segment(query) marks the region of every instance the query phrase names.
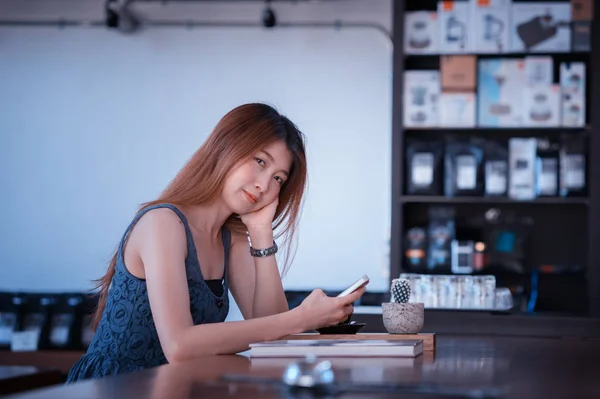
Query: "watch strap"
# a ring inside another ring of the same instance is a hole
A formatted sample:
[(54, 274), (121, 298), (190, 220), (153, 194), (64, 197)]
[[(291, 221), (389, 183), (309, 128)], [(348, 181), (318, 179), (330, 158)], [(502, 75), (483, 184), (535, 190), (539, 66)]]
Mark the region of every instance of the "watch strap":
[(253, 257), (266, 257), (274, 254), (278, 252), (278, 247), (274, 240), (273, 245), (270, 247), (263, 249), (256, 249), (252, 247), (250, 247), (250, 252)]

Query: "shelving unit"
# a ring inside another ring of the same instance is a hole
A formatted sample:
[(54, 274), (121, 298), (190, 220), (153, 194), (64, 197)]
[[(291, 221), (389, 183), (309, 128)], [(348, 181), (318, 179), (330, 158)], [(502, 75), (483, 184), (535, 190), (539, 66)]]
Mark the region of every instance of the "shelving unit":
[[(520, 279), (528, 285), (533, 277), (537, 285), (544, 284), (544, 289), (551, 292), (559, 298), (569, 295), (567, 299), (547, 302), (546, 308), (535, 310), (600, 317), (600, 140), (594, 136), (595, 126), (600, 126), (600, 112), (593, 112), (600, 103), (600, 79), (595, 79), (594, 72), (600, 65), (600, 25), (593, 22), (591, 38), (592, 48), (590, 52), (552, 53), (516, 53), (474, 54), (478, 59), (503, 58), (519, 58), (529, 55), (552, 56), (554, 60), (554, 75), (557, 82), (559, 63), (565, 61), (581, 61), (586, 63), (586, 125), (582, 127), (528, 127), (492, 128), (488, 127), (456, 128), (430, 127), (424, 128), (404, 127), (403, 116), (404, 72), (408, 70), (438, 70), (440, 66), (440, 54), (405, 54), (403, 46), (404, 20), (405, 12), (421, 10), (436, 11), (438, 2), (433, 0), (410, 1), (394, 0), (393, 36), (395, 44), (393, 62), (392, 181), (391, 279), (409, 270), (404, 253), (406, 232), (410, 227), (426, 223), (431, 206), (446, 205), (454, 209), (457, 220), (469, 220), (482, 215), (488, 210), (494, 208), (504, 212), (513, 212), (532, 219), (530, 251), (531, 266), (526, 274), (507, 276), (498, 271), (491, 270), (490, 274), (496, 273), (500, 283), (513, 279)], [(449, 135), (464, 137), (476, 136), (504, 140), (513, 137), (553, 137), (564, 133), (571, 135), (585, 135), (587, 142), (586, 175), (587, 195), (583, 197), (543, 197), (525, 201), (517, 200), (506, 197), (453, 197), (407, 194), (405, 155), (407, 138), (416, 137), (436, 139), (442, 139)], [(562, 273), (548, 272), (550, 265), (568, 265), (582, 265), (585, 272)]]

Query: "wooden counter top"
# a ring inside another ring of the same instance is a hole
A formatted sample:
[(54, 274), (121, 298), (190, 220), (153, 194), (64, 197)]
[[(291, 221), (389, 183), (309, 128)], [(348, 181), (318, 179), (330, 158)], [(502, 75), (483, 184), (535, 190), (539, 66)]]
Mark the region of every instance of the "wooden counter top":
[[(367, 384), (413, 384), (408, 386), (436, 389), (465, 389), (480, 388), (506, 393), (505, 398), (583, 398), (600, 397), (600, 342), (592, 339), (561, 339), (553, 338), (437, 336), (437, 351), (415, 358), (343, 358), (331, 359), (338, 380), (342, 383)], [(293, 397), (279, 384), (226, 382), (221, 379), (224, 375), (233, 374), (278, 381), (291, 359), (253, 359), (238, 355), (234, 356), (214, 356), (183, 363), (168, 365), (148, 370), (19, 395), (9, 398), (30, 399), (73, 398), (192, 398), (268, 398)], [(345, 393), (336, 397), (397, 397), (401, 391), (396, 391), (394, 395), (373, 392)], [(433, 392), (419, 397), (428, 398), (442, 397)]]

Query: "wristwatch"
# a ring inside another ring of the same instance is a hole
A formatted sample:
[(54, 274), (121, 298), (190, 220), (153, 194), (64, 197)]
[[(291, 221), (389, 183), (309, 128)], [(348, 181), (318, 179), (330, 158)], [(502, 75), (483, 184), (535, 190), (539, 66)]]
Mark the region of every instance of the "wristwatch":
[(254, 257), (266, 257), (274, 254), (277, 253), (278, 249), (277, 245), (274, 240), (273, 242), (273, 246), (263, 249), (255, 249), (252, 247), (250, 247), (250, 254)]

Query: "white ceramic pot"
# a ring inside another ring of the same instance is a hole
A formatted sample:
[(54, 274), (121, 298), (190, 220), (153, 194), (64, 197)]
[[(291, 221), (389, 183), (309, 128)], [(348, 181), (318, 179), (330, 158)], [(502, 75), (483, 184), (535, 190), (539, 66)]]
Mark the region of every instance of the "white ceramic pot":
[(406, 303), (386, 302), (382, 304), (382, 309), (383, 325), (389, 333), (396, 334), (415, 334), (420, 332), (424, 324), (424, 303)]

